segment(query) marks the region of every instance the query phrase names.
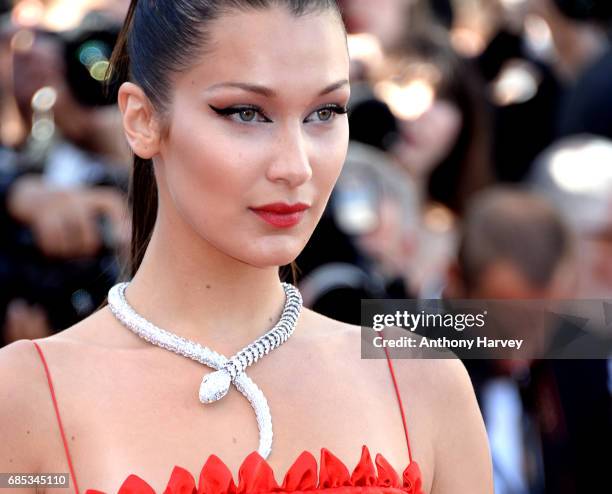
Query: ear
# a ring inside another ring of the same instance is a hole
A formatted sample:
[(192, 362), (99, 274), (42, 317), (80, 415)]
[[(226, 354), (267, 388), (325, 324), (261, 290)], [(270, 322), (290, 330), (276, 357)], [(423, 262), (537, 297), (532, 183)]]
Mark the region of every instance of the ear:
[(126, 82), (120, 87), (118, 95), (118, 102), (119, 108), (122, 114), (122, 121), (127, 140), (134, 154), (144, 159), (150, 159), (158, 153), (161, 135), (159, 123), (149, 99), (140, 87), (130, 82)]

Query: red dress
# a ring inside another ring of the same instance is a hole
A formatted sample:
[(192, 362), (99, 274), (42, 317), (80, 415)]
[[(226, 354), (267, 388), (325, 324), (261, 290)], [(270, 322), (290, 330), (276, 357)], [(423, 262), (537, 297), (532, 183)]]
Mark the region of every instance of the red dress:
[[(385, 347), (385, 351), (401, 414), (408, 450), (409, 463), (400, 476), (381, 454), (377, 454), (373, 462), (367, 446), (363, 445), (360, 460), (351, 473), (342, 461), (335, 456), (326, 448), (321, 448), (319, 466), (313, 454), (307, 451), (302, 452), (288, 470), (281, 485), (277, 483), (272, 469), (256, 450), (248, 455), (240, 466), (238, 482), (236, 485), (229, 469), (217, 455), (210, 455), (204, 465), (196, 482), (192, 473), (179, 466), (175, 466), (163, 494), (244, 494), (291, 493), (300, 494), (304, 491), (326, 491), (325, 494), (424, 494), (420, 469), (417, 463), (412, 458), (404, 411), (391, 360)], [(74, 487), (75, 494), (79, 494), (78, 484), (60, 416), (49, 369), (40, 346), (33, 342), (43, 363)], [(128, 476), (119, 489), (117, 494), (156, 494), (153, 489), (145, 480), (133, 474)], [(93, 489), (87, 489), (84, 494), (107, 494)]]

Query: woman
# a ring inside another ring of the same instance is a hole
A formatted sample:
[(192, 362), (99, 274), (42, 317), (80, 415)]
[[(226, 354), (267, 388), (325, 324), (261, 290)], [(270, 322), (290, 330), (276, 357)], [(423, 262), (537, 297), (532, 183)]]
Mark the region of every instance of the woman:
[[(135, 154), (134, 187), (133, 278), (126, 293), (127, 302), (141, 315), (156, 326), (230, 356), (277, 323), (286, 300), (277, 267), (290, 263), (304, 247), (322, 213), (345, 158), (347, 146), (348, 59), (344, 28), (332, 1), (141, 1), (132, 2), (117, 59), (130, 62), (130, 81), (121, 86), (119, 100), (126, 137)], [(71, 472), (71, 486), (109, 492), (159, 492), (194, 492), (189, 484), (207, 462), (200, 486), (203, 492), (232, 492), (229, 474), (239, 481), (239, 493), (276, 491), (271, 472), (280, 480), (295, 462), (284, 491), (312, 488), (313, 455), (321, 454), (318, 488), (353, 485), (346, 474), (362, 455), (361, 468), (351, 480), (358, 485), (388, 485), (387, 491), (491, 493), (490, 461), (486, 438), (469, 379), (459, 361), (405, 360), (394, 363), (400, 395), (405, 401), (411, 441), (407, 444), (389, 366), (379, 360), (360, 360), (360, 327), (342, 324), (302, 308), (293, 336), (248, 369), (248, 376), (264, 391), (274, 419), (274, 443), (266, 464), (255, 450), (258, 438), (250, 406), (233, 387), (218, 403), (200, 404), (195, 396), (207, 367), (147, 342), (125, 327), (108, 307), (59, 334), (35, 341), (20, 340), (0, 351), (1, 424), (0, 470), (7, 472)], [(377, 457), (378, 478), (363, 446), (385, 457)], [(405, 476), (402, 485), (385, 465)], [(49, 400), (50, 378), (56, 394)]]
[(403, 69), (406, 85), (417, 81), (426, 85), (431, 92), (431, 101), (420, 114), (404, 118), (401, 109), (391, 100), (390, 105), (399, 116), (399, 140), (389, 149), (395, 158), (413, 177), (423, 189), (425, 199), (441, 203), (457, 215), (461, 215), (470, 196), (493, 182), (494, 176), (491, 159), (490, 113), (483, 95), (482, 83), (467, 63), (455, 54), (445, 32), (432, 28), (427, 33), (421, 32), (408, 33), (390, 57), (390, 72), (396, 76)]

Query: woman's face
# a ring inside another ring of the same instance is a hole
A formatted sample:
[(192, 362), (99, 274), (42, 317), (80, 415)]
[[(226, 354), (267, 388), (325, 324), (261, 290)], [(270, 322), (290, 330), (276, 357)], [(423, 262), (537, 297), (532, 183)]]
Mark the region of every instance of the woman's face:
[[(349, 136), (347, 116), (343, 114), (350, 96), (348, 80), (349, 64), (345, 35), (339, 20), (332, 12), (311, 13), (296, 18), (282, 7), (227, 14), (210, 24), (210, 48), (191, 69), (175, 77), (167, 131), (155, 160), (160, 199), (160, 220), (193, 234), (190, 240), (200, 240), (233, 258), (257, 267), (288, 264), (295, 259), (306, 244), (322, 214), (346, 157)], [(303, 212), (286, 213), (295, 206)]]
[(446, 100), (438, 99), (433, 102), (431, 107), (415, 120), (403, 120), (399, 122), (400, 136), (392, 151), (398, 161), (416, 178), (421, 178), (425, 177), (450, 154), (458, 140), (463, 121), (460, 109), (453, 103)]

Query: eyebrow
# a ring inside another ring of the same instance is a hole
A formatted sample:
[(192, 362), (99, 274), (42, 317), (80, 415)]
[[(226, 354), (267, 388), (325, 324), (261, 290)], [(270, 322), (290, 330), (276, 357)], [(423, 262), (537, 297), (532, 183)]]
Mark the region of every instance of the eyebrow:
[[(224, 87), (229, 87), (243, 89), (243, 90), (259, 94), (272, 98), (278, 95), (273, 89), (254, 84), (238, 82), (224, 82), (209, 87), (206, 91), (210, 91)], [(328, 86), (319, 93), (319, 97), (332, 92), (344, 86), (349, 84), (348, 79), (343, 79)]]

